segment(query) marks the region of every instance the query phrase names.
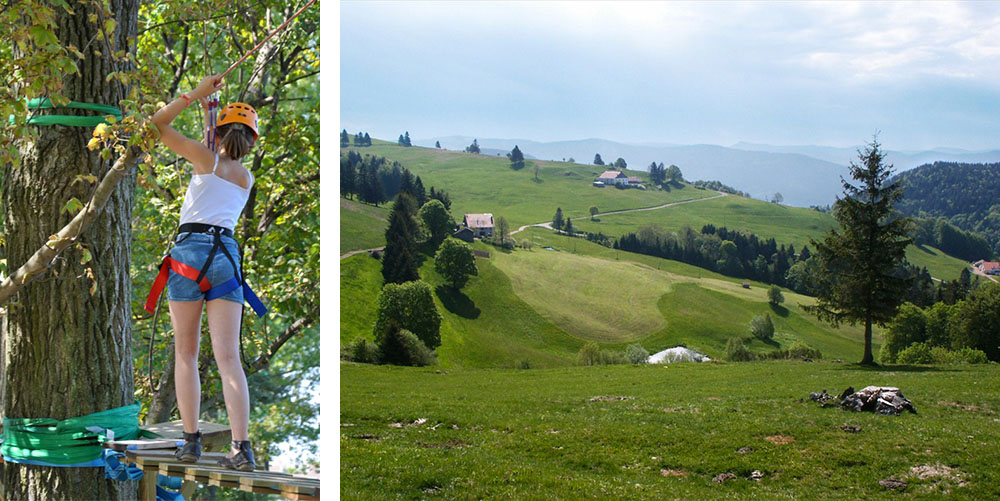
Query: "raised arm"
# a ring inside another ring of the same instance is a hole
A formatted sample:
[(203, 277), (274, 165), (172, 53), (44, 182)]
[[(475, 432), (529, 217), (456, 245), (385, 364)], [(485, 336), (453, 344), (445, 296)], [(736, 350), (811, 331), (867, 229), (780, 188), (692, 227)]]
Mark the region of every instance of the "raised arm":
[(193, 164), (196, 173), (204, 173), (211, 170), (215, 154), (201, 142), (185, 137), (170, 126), (173, 120), (192, 102), (206, 97), (224, 85), (219, 76), (215, 75), (204, 78), (200, 84), (189, 93), (183, 94), (156, 112), (151, 119), (152, 123), (157, 127), (161, 135), (160, 139), (169, 149), (188, 160)]

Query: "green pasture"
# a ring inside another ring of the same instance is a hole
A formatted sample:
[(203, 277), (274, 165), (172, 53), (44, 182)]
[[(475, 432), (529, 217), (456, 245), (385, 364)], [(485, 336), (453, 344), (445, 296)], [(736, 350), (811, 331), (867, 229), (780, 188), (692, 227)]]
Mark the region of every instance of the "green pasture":
[[(529, 370), (413, 368), (340, 364), (340, 498), (350, 500), (385, 499), (844, 499), (930, 498), (991, 499), (1000, 491), (1000, 473), (995, 464), (996, 443), (1000, 443), (1000, 367), (994, 364), (978, 366), (864, 368), (833, 362), (773, 362), (574, 367)], [(888, 416), (823, 408), (808, 399), (809, 393), (825, 390), (836, 395), (849, 386), (859, 389), (869, 385), (898, 386), (919, 413)], [(890, 491), (879, 482), (890, 478), (907, 482), (904, 492)], [(712, 480), (728, 472), (733, 477), (720, 483)]]
[(344, 253), (355, 250), (375, 248), (385, 245), (385, 231), (388, 226), (388, 218), (390, 210), (389, 203), (378, 207), (340, 197), (340, 253)]
[(595, 222), (588, 219), (573, 222), (578, 230), (618, 237), (626, 233), (633, 232), (644, 226), (653, 224), (670, 231), (678, 231), (686, 225), (699, 232), (704, 225), (713, 224), (718, 227), (724, 226), (731, 230), (747, 230), (764, 239), (774, 237), (779, 244), (794, 244), (797, 251), (814, 239), (822, 238), (828, 230), (838, 225), (832, 216), (809, 209), (786, 206), (730, 195), (725, 197), (669, 207), (658, 210), (606, 215), (598, 215)]
[[(668, 191), (631, 189), (599, 188), (592, 186), (593, 181), (604, 169), (598, 166), (536, 160), (527, 160), (525, 168), (515, 171), (510, 168), (510, 162), (505, 158), (418, 147), (405, 147), (375, 141), (372, 147), (354, 148), (363, 155), (383, 156), (399, 162), (420, 178), (426, 189), (433, 187), (446, 189), (452, 200), (451, 214), (459, 221), (465, 213), (492, 213), (496, 217), (505, 216), (513, 230), (522, 225), (550, 221), (560, 206), (565, 215), (575, 220), (589, 216), (591, 206), (606, 211), (658, 206), (667, 203), (716, 195), (714, 191), (700, 190), (688, 185)], [(627, 175), (648, 179), (648, 173), (639, 171), (627, 171)], [(539, 181), (535, 180), (534, 165), (539, 165)]]
[[(715, 358), (723, 358), (728, 338), (747, 334), (749, 321), (757, 314), (769, 312), (776, 326), (775, 340), (766, 344), (755, 340), (749, 347), (758, 352), (787, 348), (796, 340), (821, 350), (825, 358), (860, 359), (862, 335), (859, 327), (832, 328), (804, 312), (800, 304), (811, 304), (813, 299), (785, 291), (786, 302), (777, 308), (768, 306), (765, 285), (752, 281), (750, 290), (740, 286), (742, 281), (673, 261), (617, 251), (579, 239), (560, 236), (534, 227), (522, 235), (538, 244), (530, 250), (501, 251), (477, 241), (475, 248), (491, 252), (490, 259), (476, 259), (480, 272), (457, 294), (434, 272), (432, 261), (426, 254), (419, 273), (433, 287), (438, 310), (442, 315), (442, 346), (437, 350), (442, 367), (514, 367), (526, 363), (535, 368), (575, 364), (577, 352), (586, 341), (597, 341), (605, 348), (622, 351), (628, 343), (641, 343), (650, 353), (683, 344)], [(360, 338), (372, 339), (376, 300), (381, 284), (380, 263), (363, 253), (341, 261), (341, 344), (346, 344)]]

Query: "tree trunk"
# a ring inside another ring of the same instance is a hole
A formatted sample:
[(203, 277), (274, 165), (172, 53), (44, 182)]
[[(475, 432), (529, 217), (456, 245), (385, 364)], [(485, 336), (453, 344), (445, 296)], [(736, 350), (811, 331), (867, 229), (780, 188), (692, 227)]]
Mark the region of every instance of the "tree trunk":
[(862, 365), (874, 365), (871, 342), (872, 338), (872, 322), (871, 315), (869, 315), (865, 322), (865, 342), (863, 358), (860, 363)]
[[(71, 246), (57, 258), (46, 274), (20, 291), (8, 309), (3, 403), (5, 416), (18, 418), (47, 417), (62, 420), (134, 403), (130, 308), (131, 221), (135, 187), (135, 172), (130, 172), (107, 202), (103, 212), (78, 239), (93, 256), (85, 265), (83, 252)], [(73, 217), (60, 211), (71, 197), (86, 201), (93, 186), (75, 181), (77, 176), (90, 174), (101, 178), (112, 163), (85, 149), (92, 130), (85, 127), (42, 126), (37, 140), (20, 144), (21, 163), (5, 174), (3, 196), (8, 261), (19, 264), (27, 260), (43, 242)], [(80, 75), (66, 74), (64, 95), (74, 101), (117, 105), (125, 91), (117, 81), (108, 82), (105, 77), (113, 71), (130, 69), (123, 62), (116, 66), (97, 28), (87, 17), (96, 12), (86, 4), (73, 3), (74, 15), (58, 9), (56, 35), (63, 46), (90, 47), (78, 64)], [(5, 499), (135, 499), (134, 484), (104, 479), (103, 469), (42, 467), (6, 463), (3, 475)], [(116, 51), (128, 47), (128, 39), (135, 40), (138, 0), (110, 0), (117, 28), (110, 40)], [(70, 110), (56, 110), (61, 114), (72, 114)]]

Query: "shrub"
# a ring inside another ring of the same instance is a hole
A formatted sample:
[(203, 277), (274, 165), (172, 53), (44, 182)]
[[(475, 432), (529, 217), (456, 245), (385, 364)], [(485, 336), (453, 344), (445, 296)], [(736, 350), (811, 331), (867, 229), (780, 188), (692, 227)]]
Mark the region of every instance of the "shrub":
[(727, 360), (737, 362), (756, 360), (756, 355), (749, 350), (742, 338), (733, 337), (727, 341), (726, 356)]
[(405, 329), (392, 328), (385, 336), (385, 343), (381, 346), (382, 362), (395, 365), (414, 366), (424, 366), (436, 363), (436, 358), (433, 352), (413, 333)]
[(774, 331), (774, 327), (769, 314), (765, 313), (764, 315), (755, 316), (750, 323), (750, 332), (755, 337), (762, 340), (769, 340), (773, 338)]
[(926, 340), (926, 315), (919, 307), (910, 303), (904, 303), (890, 323), (884, 334), (879, 356), (880, 360), (884, 363), (893, 363), (897, 361), (898, 354), (904, 349), (917, 342), (922, 342)]
[(523, 359), (518, 362), (516, 366), (518, 369), (527, 370), (525, 369), (530, 369), (531, 367), (530, 361), (526, 359)]
[(821, 359), (822, 357), (821, 353), (819, 350), (797, 341), (796, 340), (788, 349), (789, 358), (804, 358)]
[(929, 364), (934, 362), (931, 348), (925, 343), (914, 343), (905, 349), (899, 352), (896, 358), (898, 363), (903, 364)]
[(623, 364), (628, 362), (624, 354), (607, 350), (600, 350), (596, 343), (591, 342), (584, 345), (579, 351), (577, 360), (579, 365), (600, 365)]
[(640, 344), (633, 344), (626, 347), (625, 356), (628, 361), (633, 364), (641, 364), (646, 362), (649, 356), (648, 351), (643, 348)]
[(378, 347), (373, 343), (365, 339), (359, 339), (350, 348), (350, 356), (353, 361), (361, 363), (376, 363), (379, 361), (380, 355)]
[(579, 365), (595, 365), (599, 363), (600, 350), (596, 343), (590, 342), (583, 346), (578, 353), (578, 357), (577, 361)]
[(967, 347), (952, 351), (940, 346), (931, 348), (931, 357), (934, 364), (980, 364), (987, 363), (988, 359), (986, 355), (983, 351)]

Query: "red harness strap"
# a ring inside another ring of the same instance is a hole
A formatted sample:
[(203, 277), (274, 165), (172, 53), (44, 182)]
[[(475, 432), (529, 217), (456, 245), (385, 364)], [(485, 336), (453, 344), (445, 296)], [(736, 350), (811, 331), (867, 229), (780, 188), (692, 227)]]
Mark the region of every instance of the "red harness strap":
[[(145, 306), (145, 310), (150, 313), (154, 313), (159, 298), (168, 281), (170, 269), (183, 276), (191, 280), (197, 280), (199, 275), (199, 270), (167, 256), (163, 260), (160, 265), (159, 272), (152, 286)], [(198, 283), (199, 288), (203, 293), (211, 289), (211, 285), (205, 276)]]

